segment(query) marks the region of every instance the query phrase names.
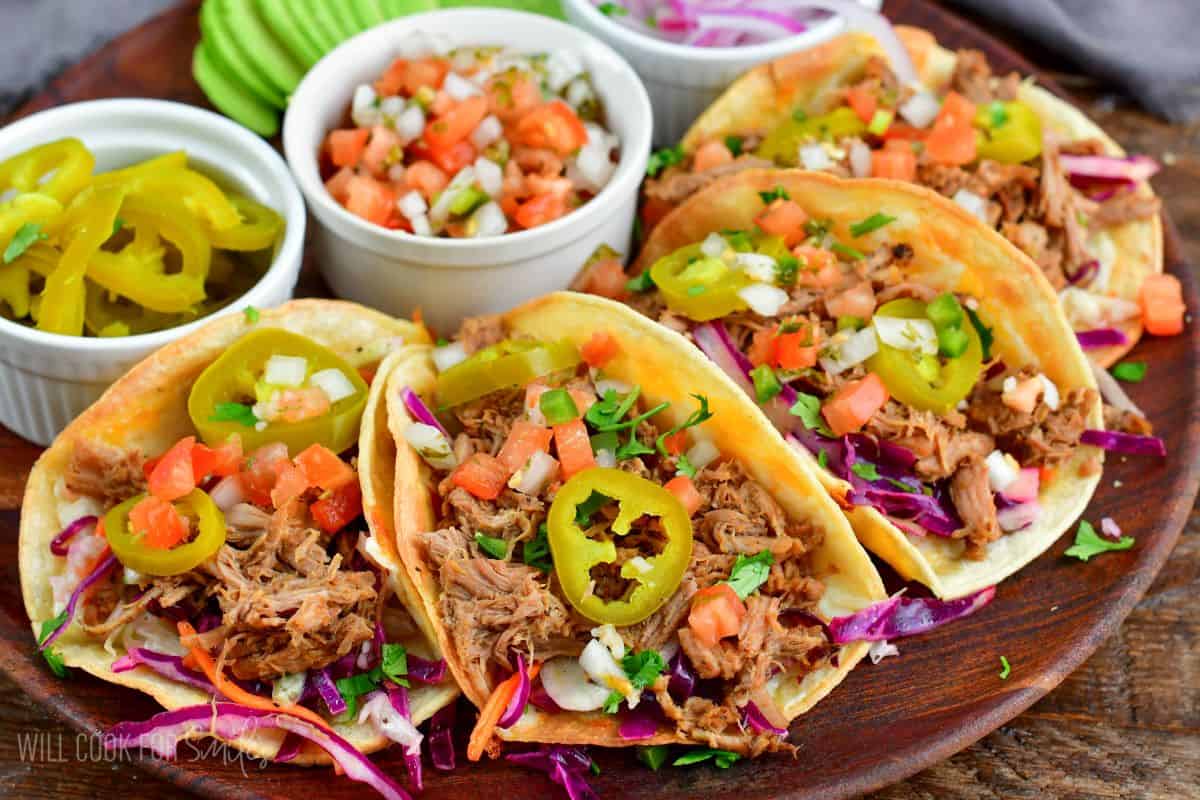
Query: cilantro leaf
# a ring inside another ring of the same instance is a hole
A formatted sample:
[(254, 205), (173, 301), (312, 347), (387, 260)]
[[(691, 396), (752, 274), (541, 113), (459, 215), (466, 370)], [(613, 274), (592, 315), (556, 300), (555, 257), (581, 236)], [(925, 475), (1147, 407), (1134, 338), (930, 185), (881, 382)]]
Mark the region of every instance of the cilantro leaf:
[(875, 213), (865, 219), (851, 224), (849, 228), (851, 235), (856, 238), (879, 229), (887, 225), (896, 220), (896, 217), (880, 213)]
[(743, 600), (759, 588), (768, 578), (771, 566), (774, 562), (773, 554), (768, 550), (764, 550), (753, 556), (738, 555), (727, 582)]
[(41, 225), (37, 223), (27, 223), (21, 225), (16, 231), (3, 253), (3, 264), (10, 264), (18, 258), (30, 247), (38, 241), (48, 238), (47, 234), (41, 231)]
[(759, 195), (763, 203), (768, 205), (777, 199), (790, 200), (790, 195), (782, 186), (778, 185), (769, 191), (759, 192)]
[(681, 146), (677, 145), (673, 147), (663, 148), (652, 153), (648, 159), (646, 172), (648, 176), (654, 177), (665, 168), (679, 164), (683, 161), (684, 155)]
[(791, 286), (795, 284), (799, 269), (799, 259), (791, 255), (785, 255), (778, 259), (775, 266), (777, 282), (783, 286)]
[(42, 644), (51, 634), (67, 622), (67, 611), (65, 608), (59, 615), (43, 622), (41, 628), (38, 638), (38, 645)]
[(64, 679), (70, 677), (70, 672), (62, 658), (56, 650), (51, 647), (41, 651), (43, 657), (53, 674), (60, 679)]
[(594, 490), (585, 501), (579, 504), (576, 508), (576, 515), (575, 522), (581, 528), (586, 528), (590, 526), (592, 517), (606, 504), (612, 501), (613, 499)]
[[(41, 651), (44, 658), (55, 677), (66, 678), (70, 674), (61, 656), (52, 648), (47, 648)], [(69, 622), (65, 608), (59, 615), (42, 623), (38, 638), (39, 645), (58, 629)]]
[(1085, 520), (1081, 520), (1073, 545), (1064, 552), (1066, 556), (1074, 557), (1085, 562), (1094, 556), (1105, 552), (1127, 550), (1133, 546), (1135, 540), (1131, 537), (1124, 536), (1118, 541), (1111, 541), (1103, 538), (1098, 535), (1092, 525)]
[(865, 255), (860, 251), (850, 246), (835, 242), (830, 245), (829, 249), (838, 254), (855, 261), (865, 259)]
[(665, 457), (669, 455), (665, 446), (666, 439), (675, 434), (686, 429), (700, 424), (713, 417), (708, 405), (708, 397), (698, 394), (689, 395), (698, 401), (699, 407), (680, 424), (659, 435), (656, 440), (655, 446), (659, 453)]
[(969, 307), (965, 307), (966, 312), (981, 341), (982, 353), (982, 357), (985, 362), (991, 360), (991, 347), (994, 340), (993, 329), (985, 326), (976, 312)]
[(260, 318), (260, 312), (255, 306), (247, 306), (244, 310), (245, 319), (248, 324), (256, 324)]
[(667, 760), (669, 756), (669, 748), (665, 745), (658, 745), (656, 746), (645, 746), (637, 748), (637, 756), (638, 760), (651, 769), (657, 771)]
[(1129, 361), (1119, 363), (1111, 368), (1112, 375), (1119, 380), (1131, 383), (1138, 383), (1143, 380), (1147, 372), (1148, 366), (1146, 362), (1139, 362)]
[(651, 291), (656, 286), (650, 274), (650, 270), (646, 269), (637, 276), (627, 281), (626, 286), (626, 290), (636, 293), (645, 293)]
[(523, 542), (522, 559), (525, 564), (533, 567), (545, 573), (550, 573), (553, 569), (553, 563), (548, 541), (548, 528), (544, 522), (538, 528), (534, 538)]
[(999, 676), (1001, 680), (1007, 680), (1007, 679), (1011, 673), (1011, 667), (1006, 657), (1002, 655), (1000, 657), (1000, 662), (1002, 666)]
[(383, 675), (394, 682), (407, 688), (410, 684), (407, 679), (407, 653), (405, 648), (402, 644), (394, 643), (385, 643), (383, 647), (380, 666)]
[(865, 480), (872, 481), (880, 480), (881, 477), (875, 464), (863, 461), (857, 461), (851, 467), (851, 471), (857, 476)]
[(819, 465), (823, 468), (828, 468), (828, 454), (825, 449), (821, 449), (818, 453), (817, 460)]
[(616, 452), (616, 457), (618, 461), (633, 458), (642, 455), (654, 454), (654, 449), (643, 444), (637, 437), (636, 432), (631, 432), (630, 440), (625, 444), (621, 445)]
[(666, 662), (656, 650), (644, 650), (625, 655), (621, 664), (633, 687), (640, 690), (648, 687), (653, 684), (666, 666)]
[(480, 549), (492, 559), (505, 560), (508, 553), (507, 542), (503, 539), (486, 535), (478, 531), (475, 535), (475, 542)]
[(832, 436), (832, 432), (821, 414), (821, 400), (817, 396), (802, 392), (797, 392), (797, 400), (790, 409), (790, 414), (799, 417), (806, 429), (815, 430), (825, 435)]
[(825, 219), (821, 220), (815, 219), (810, 219), (804, 223), (804, 230), (807, 236), (818, 239), (820, 239), (827, 235), (832, 228), (834, 222), (830, 219)]
[(214, 412), (208, 420), (212, 422), (234, 422), (249, 427), (254, 427), (258, 421), (250, 405), (232, 402), (220, 402), (215, 405)]
[(607, 714), (614, 714), (618, 712), (620, 704), (625, 698), (623, 694), (614, 690), (610, 692), (603, 705), (603, 711)]
[(689, 478), (694, 478), (697, 472), (696, 468), (687, 457), (686, 453), (679, 455), (676, 461), (677, 474), (683, 475)]
[(743, 150), (743, 137), (731, 135), (725, 137), (724, 142), (732, 155), (736, 157), (742, 154)]
[(629, 14), (628, 9), (611, 2), (604, 2), (597, 6), (597, 9), (602, 13), (608, 16), (623, 16)]
[(742, 757), (738, 754), (732, 751), (709, 748), (697, 748), (678, 757), (672, 762), (672, 766), (685, 766), (712, 760), (719, 769), (727, 769)]

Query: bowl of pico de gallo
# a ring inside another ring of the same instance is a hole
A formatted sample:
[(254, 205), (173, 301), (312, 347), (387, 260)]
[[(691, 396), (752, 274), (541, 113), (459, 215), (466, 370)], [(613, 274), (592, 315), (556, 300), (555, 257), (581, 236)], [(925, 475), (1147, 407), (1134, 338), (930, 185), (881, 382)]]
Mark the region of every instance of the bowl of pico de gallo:
[(632, 68), (613, 50), (583, 31), (547, 17), (499, 9), (443, 10), (407, 17), (369, 30), (335, 48), (310, 71), (292, 97), (282, 131), (285, 156), (315, 218), (314, 243), (321, 271), (336, 294), (403, 316), (419, 308), (434, 331), (452, 331), (462, 318), (506, 309), (521, 301), (566, 286), (589, 256), (601, 246), (628, 253), (640, 184), (650, 150), (652, 117), (648, 95)]

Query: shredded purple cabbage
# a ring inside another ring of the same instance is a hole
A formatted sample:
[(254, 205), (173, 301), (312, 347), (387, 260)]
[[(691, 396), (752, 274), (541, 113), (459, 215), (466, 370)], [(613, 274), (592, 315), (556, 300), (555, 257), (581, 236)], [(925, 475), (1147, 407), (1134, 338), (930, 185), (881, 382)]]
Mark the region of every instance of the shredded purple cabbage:
[(531, 688), (531, 682), (529, 677), (526, 663), (522, 654), (516, 654), (519, 679), (518, 685), (504, 712), (497, 722), (497, 727), (508, 728), (515, 724), (520, 718), (524, 711), (529, 699)]
[(697, 679), (695, 673), (691, 670), (683, 653), (682, 648), (670, 660), (668, 668), (669, 681), (668, 692), (675, 701), (681, 703), (691, 697), (695, 690)]
[(1082, 264), (1074, 273), (1067, 274), (1068, 285), (1075, 286), (1090, 282), (1091, 278), (1098, 273), (1100, 265), (1098, 259), (1092, 259)]
[(110, 552), (108, 556), (99, 563), (91, 573), (82, 579), (72, 592), (67, 604), (63, 623), (47, 636), (40, 644), (38, 650), (43, 651), (51, 645), (71, 624), (79, 601), (85, 591), (102, 578), (117, 565), (117, 558)]
[(85, 528), (98, 522), (98, 517), (91, 515), (86, 515), (71, 522), (50, 541), (49, 548), (51, 553), (57, 556), (66, 556), (68, 552), (68, 544), (72, 538)]
[(754, 702), (750, 701), (741, 710), (743, 724), (756, 732), (773, 734), (779, 736), (786, 736), (788, 732), (786, 728), (781, 728), (770, 723), (762, 712)]
[(1080, 440), (1083, 444), (1099, 447), (1107, 451), (1135, 455), (1144, 455), (1166, 457), (1165, 443), (1160, 437), (1131, 434), (1114, 431), (1087, 429), (1082, 434)]
[(453, 771), (456, 766), (455, 750), (452, 735), (455, 721), (457, 702), (451, 702), (437, 711), (431, 719), (428, 740), (432, 764), (436, 769), (444, 771)]
[[(390, 705), (410, 724), (412, 720), (408, 692), (403, 686), (392, 684), (389, 680), (387, 690)], [(405, 749), (404, 759), (405, 765), (414, 789), (418, 792), (423, 791), (423, 778), (422, 765), (419, 746), (412, 754)]]
[(661, 722), (666, 720), (652, 692), (644, 691), (641, 696), (637, 707), (627, 711), (623, 714), (618, 733), (623, 740), (632, 741), (646, 739), (655, 735)]
[(416, 682), (428, 684), (437, 684), (443, 681), (447, 670), (447, 665), (445, 659), (439, 659), (435, 661), (422, 658), (409, 652), (407, 656), (407, 677)]
[(290, 732), (288, 732), (285, 736), (273, 760), (278, 763), (286, 763), (294, 760), (299, 753), (301, 749), (304, 739)]
[(876, 641), (899, 638), (925, 632), (955, 620), (968, 616), (989, 603), (994, 598), (996, 591), (994, 585), (962, 598), (948, 600), (895, 596), (871, 605), (853, 614), (834, 618), (828, 623), (834, 643), (841, 644), (857, 641)]
[(184, 667), (182, 658), (176, 656), (154, 652), (145, 648), (130, 648), (126, 655), (113, 662), (110, 669), (115, 673), (125, 672), (140, 666), (144, 666), (161, 675), (177, 682), (192, 686), (215, 696), (220, 696), (213, 684), (202, 674)]
[(563, 710), (553, 699), (539, 681), (531, 690), (529, 701), (532, 705), (544, 711), (551, 713), (557, 713)]
[(311, 680), (330, 713), (335, 716), (342, 714), (347, 710), (347, 703), (336, 686), (328, 667), (319, 670), (310, 672)]
[(451, 441), (448, 433), (436, 416), (426, 405), (419, 396), (408, 387), (403, 387), (401, 396), (407, 410), (417, 421), (436, 428)]
[(1092, 349), (1109, 346), (1120, 346), (1128, 343), (1128, 339), (1124, 332), (1116, 328), (1101, 328), (1077, 332), (1076, 336), (1080, 346), (1086, 349)]
[(507, 755), (506, 759), (512, 762), (547, 774), (553, 782), (563, 786), (570, 800), (599, 800), (598, 796), (587, 783), (585, 777), (591, 769), (593, 761), (583, 747), (570, 747), (559, 745), (544, 745), (535, 750)]

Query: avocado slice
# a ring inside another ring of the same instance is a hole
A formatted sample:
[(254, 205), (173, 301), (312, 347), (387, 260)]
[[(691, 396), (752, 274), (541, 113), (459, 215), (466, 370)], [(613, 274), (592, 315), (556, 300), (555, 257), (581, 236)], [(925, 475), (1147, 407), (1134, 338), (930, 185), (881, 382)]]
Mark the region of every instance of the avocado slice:
[(335, 33), (321, 19), (316, 11), (315, 6), (320, 0), (268, 0), (261, 0), (261, 2), (287, 6), (300, 26), (302, 32), (323, 56), (335, 47), (340, 41)]
[(233, 77), (225, 73), (216, 65), (205, 42), (201, 41), (195, 49), (193, 56), (193, 77), (215, 107), (230, 118), (264, 137), (274, 136), (279, 130), (279, 117), (275, 110), (261, 100)]
[(303, 77), (304, 71), (292, 58), (273, 32), (256, 13), (253, 0), (218, 0), (218, 11), (228, 20), (229, 28), (235, 35), (235, 45), (241, 48), (243, 54), (274, 87), (286, 96), (293, 92)]
[(361, 29), (366, 30), (384, 22), (385, 18), (380, 8), (380, 0), (349, 0)]
[(305, 70), (309, 69), (319, 60), (323, 53), (316, 41), (309, 37), (304, 25), (296, 14), (296, 4), (277, 0), (254, 0), (255, 9), (262, 20), (279, 38), (295, 61)]
[(394, 19), (411, 14), (434, 10), (439, 7), (438, 0), (379, 0), (382, 12), (390, 19)]
[(208, 55), (208, 60), (222, 72), (237, 79), (248, 90), (266, 104), (281, 109), (286, 108), (286, 99), (283, 93), (276, 89), (243, 54), (237, 45), (227, 23), (214, 0), (206, 0), (201, 7), (200, 24)]
[(343, 29), (340, 20), (334, 12), (331, 6), (340, 0), (298, 0), (299, 4), (307, 10), (312, 24), (312, 31), (328, 43), (325, 53), (333, 49), (350, 35), (348, 31)]
[(352, 7), (352, 0), (325, 0), (326, 5), (330, 8), (334, 16), (338, 19), (341, 29), (347, 32), (346, 38), (353, 37), (365, 29), (360, 24)]

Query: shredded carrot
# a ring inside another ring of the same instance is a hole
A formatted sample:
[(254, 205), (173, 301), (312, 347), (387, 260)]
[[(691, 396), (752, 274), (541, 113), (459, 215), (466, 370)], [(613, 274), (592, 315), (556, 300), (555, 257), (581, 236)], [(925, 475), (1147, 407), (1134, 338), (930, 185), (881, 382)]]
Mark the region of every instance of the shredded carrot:
[[(468, 760), (478, 761), (492, 738), (498, 722), (520, 683), (520, 673), (515, 673), (496, 687), (479, 714), (479, 718), (470, 736), (467, 750)], [(532, 681), (540, 670), (541, 662), (535, 662), (528, 668), (528, 678)]]

